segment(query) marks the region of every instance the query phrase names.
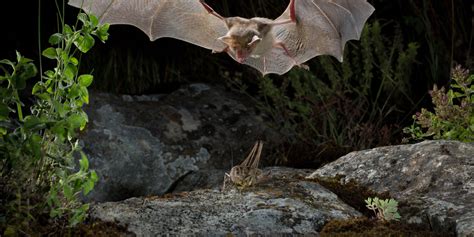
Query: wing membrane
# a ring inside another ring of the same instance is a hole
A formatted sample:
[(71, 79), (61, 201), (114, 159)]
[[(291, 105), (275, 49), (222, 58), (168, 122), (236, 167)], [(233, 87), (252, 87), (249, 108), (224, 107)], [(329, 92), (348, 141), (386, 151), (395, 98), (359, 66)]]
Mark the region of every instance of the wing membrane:
[(227, 30), (226, 24), (220, 19), (208, 12), (198, 0), (95, 0), (70, 0), (68, 4), (72, 6), (84, 9), (85, 12), (92, 13), (98, 17), (102, 23), (131, 25), (140, 29), (148, 35), (151, 41), (164, 37), (169, 37), (179, 39), (212, 50), (221, 51), (225, 48), (225, 44), (216, 39), (226, 34)]
[[(291, 23), (273, 26), (272, 32), (276, 39), (284, 44), (289, 51), (291, 56), (289, 56), (280, 48), (274, 48), (265, 55), (257, 59), (249, 59), (244, 63), (256, 68), (264, 74), (272, 73), (283, 74), (290, 70), (294, 65), (301, 64), (319, 55), (332, 55), (342, 62), (343, 58), (343, 52), (346, 42), (353, 39), (358, 40), (365, 22), (375, 9), (365, 0), (296, 0), (295, 5), (295, 14), (297, 19), (297, 23)], [(282, 15), (274, 21), (282, 21), (290, 18), (290, 10), (289, 6)], [(263, 58), (266, 58), (265, 63)]]

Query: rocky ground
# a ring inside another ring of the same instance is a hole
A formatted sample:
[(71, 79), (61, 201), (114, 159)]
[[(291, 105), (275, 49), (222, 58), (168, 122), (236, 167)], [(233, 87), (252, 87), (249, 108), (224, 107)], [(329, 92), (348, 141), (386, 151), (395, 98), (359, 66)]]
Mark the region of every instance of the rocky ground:
[[(282, 143), (280, 135), (264, 124), (265, 117), (256, 110), (250, 101), (224, 89), (203, 84), (193, 84), (166, 96), (119, 96), (99, 93), (90, 97), (94, 99), (88, 109), (91, 125), (83, 136), (85, 150), (101, 179), (94, 191), (84, 200), (92, 203), (90, 220), (114, 224), (123, 228), (122, 235), (149, 236), (167, 234), (209, 236), (238, 235), (273, 235), (341, 236), (343, 231), (346, 235), (377, 236), (392, 233), (396, 236), (474, 236), (474, 144), (451, 141), (427, 141), (416, 144), (383, 147), (350, 153), (316, 170), (281, 167), (267, 167), (262, 170), (268, 177), (255, 186), (242, 189), (231, 187), (221, 190), (224, 173), (242, 160), (256, 139), (264, 139), (266, 152)], [(375, 196), (386, 198), (391, 197), (399, 201), (400, 223), (384, 223), (371, 218), (371, 213), (365, 206), (364, 199)]]

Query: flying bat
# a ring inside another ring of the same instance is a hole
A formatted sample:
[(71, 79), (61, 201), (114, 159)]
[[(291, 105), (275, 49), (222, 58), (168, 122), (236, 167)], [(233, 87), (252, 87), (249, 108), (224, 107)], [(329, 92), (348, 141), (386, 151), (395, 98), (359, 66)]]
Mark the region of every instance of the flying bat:
[(226, 53), (236, 61), (250, 66), (258, 70), (264, 75), (269, 73), (284, 74), (295, 66), (305, 67), (305, 62), (319, 55), (332, 55), (342, 62), (344, 46), (348, 40), (359, 40), (364, 24), (375, 9), (365, 0), (290, 0), (288, 7), (279, 17), (273, 20), (266, 18), (256, 17), (249, 19), (238, 17), (223, 17), (202, 0), (69, 0), (69, 5), (80, 8), (99, 17), (101, 23), (134, 25), (146, 33), (152, 41), (165, 36), (182, 40), (209, 49), (214, 53)]

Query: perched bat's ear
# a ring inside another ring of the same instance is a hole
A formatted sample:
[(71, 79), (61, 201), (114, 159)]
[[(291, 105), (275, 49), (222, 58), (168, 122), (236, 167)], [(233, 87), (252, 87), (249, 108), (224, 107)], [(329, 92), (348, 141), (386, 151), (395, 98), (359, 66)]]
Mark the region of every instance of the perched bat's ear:
[(263, 39), (261, 38), (256, 35), (254, 35), (251, 41), (251, 42), (248, 43), (248, 46), (251, 46), (258, 42), (259, 42)]

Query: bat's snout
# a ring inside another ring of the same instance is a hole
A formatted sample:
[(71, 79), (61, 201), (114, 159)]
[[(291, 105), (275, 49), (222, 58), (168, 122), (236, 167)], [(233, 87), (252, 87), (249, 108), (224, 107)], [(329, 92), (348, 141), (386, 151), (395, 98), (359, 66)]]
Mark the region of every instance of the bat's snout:
[(247, 58), (247, 54), (245, 53), (241, 50), (237, 50), (236, 53), (236, 58), (239, 63), (243, 63), (246, 59)]

